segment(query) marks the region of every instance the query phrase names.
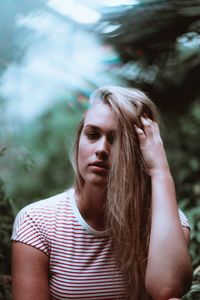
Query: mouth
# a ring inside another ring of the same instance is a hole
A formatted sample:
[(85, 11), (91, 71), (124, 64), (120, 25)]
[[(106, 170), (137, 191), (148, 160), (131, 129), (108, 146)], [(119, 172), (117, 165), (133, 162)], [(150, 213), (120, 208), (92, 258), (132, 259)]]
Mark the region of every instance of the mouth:
[(104, 162), (100, 161), (96, 161), (88, 165), (91, 167), (93, 167), (93, 169), (100, 170), (108, 171), (110, 169), (109, 165)]

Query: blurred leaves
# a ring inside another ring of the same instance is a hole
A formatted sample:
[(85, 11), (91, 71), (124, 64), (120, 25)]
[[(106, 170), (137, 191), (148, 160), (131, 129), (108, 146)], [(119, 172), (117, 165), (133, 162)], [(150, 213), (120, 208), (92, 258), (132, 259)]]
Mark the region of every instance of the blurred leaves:
[[(30, 202), (43, 197), (47, 197), (58, 192), (72, 184), (73, 180), (73, 172), (70, 160), (70, 153), (75, 130), (78, 122), (80, 119), (83, 111), (85, 110), (84, 105), (77, 103), (76, 108), (68, 106), (65, 100), (58, 103), (48, 110), (38, 119), (27, 124), (20, 132), (15, 134), (11, 140), (10, 145), (5, 154), (0, 161), (2, 177), (5, 181), (7, 193), (15, 200), (15, 205), (19, 208)], [(12, 144), (14, 140), (16, 144)], [(49, 191), (49, 185), (51, 188)]]
[[(166, 126), (163, 131), (164, 138), (166, 146), (171, 169), (175, 180), (177, 192), (177, 198), (179, 203), (179, 207), (185, 212), (189, 220), (191, 227), (191, 231), (190, 252), (194, 269), (200, 267), (200, 205), (199, 207), (200, 199), (200, 155), (199, 157), (200, 149), (199, 137), (200, 119), (200, 101), (195, 100), (188, 108), (188, 111), (179, 116), (176, 115), (173, 111), (169, 113), (164, 114)], [(194, 275), (194, 278), (191, 290), (183, 299), (186, 300), (200, 299), (200, 276)]]
[[(125, 79), (129, 85), (140, 87), (148, 92), (151, 96), (159, 105), (162, 109), (166, 109), (179, 111), (184, 108), (200, 94), (199, 78), (200, 74), (200, 4), (199, 0), (187, 1), (189, 0), (170, 0), (166, 1), (152, 0), (142, 0), (134, 5), (125, 6), (120, 10), (115, 10), (111, 8), (107, 8), (100, 21), (94, 28), (105, 44), (112, 45), (123, 63), (119, 64), (113, 71), (123, 80)], [(113, 28), (109, 32), (105, 29), (109, 26)]]
[[(84, 25), (72, 23), (69, 30), (65, 25), (69, 23), (69, 19), (63, 15), (58, 23), (61, 27), (51, 23), (52, 29), (49, 40), (50, 57), (56, 67), (70, 65), (70, 71), (61, 83), (60, 72), (53, 72), (52, 85), (56, 82), (70, 86), (73, 70), (78, 70), (74, 75), (73, 91), (77, 86), (77, 76), (87, 75), (87, 81), (81, 81), (83, 93), (88, 94), (89, 89), (108, 79), (104, 74), (114, 74), (118, 81), (145, 90), (161, 109), (165, 125), (162, 131), (170, 165), (176, 186), (179, 206), (186, 214), (191, 224), (191, 240), (190, 251), (194, 268), (194, 279), (191, 291), (182, 299), (187, 300), (200, 299), (200, 278), (199, 274), (200, 258), (200, 212), (199, 208), (200, 190), (200, 145), (199, 140), (200, 118), (200, 87), (199, 83), (200, 71), (200, 0), (141, 0), (132, 5), (125, 5), (113, 7), (105, 7), (101, 10), (102, 16), (99, 22), (91, 26), (86, 26), (85, 30), (94, 33), (102, 40), (104, 52), (103, 67), (104, 72), (100, 73), (89, 56), (90, 60), (82, 70), (77, 56), (72, 65), (72, 53), (77, 53), (77, 43), (73, 42), (81, 37), (75, 34), (74, 28), (84, 30)], [(70, 149), (76, 126), (82, 113), (88, 105), (84, 97), (78, 98), (82, 103), (78, 103), (75, 95), (72, 103), (67, 97), (67, 91), (66, 96), (54, 105), (50, 105), (46, 112), (36, 119), (22, 124), (14, 123), (16, 130), (10, 133), (6, 128), (8, 123), (1, 121), (3, 131), (0, 150), (1, 178), (0, 192), (1, 212), (2, 251), (0, 255), (2, 269), (0, 299), (9, 299), (10, 249), (10, 243), (9, 239), (14, 215), (23, 206), (33, 201), (58, 193), (72, 184), (73, 180), (73, 173), (69, 157)], [(52, 93), (50, 86), (45, 85), (48, 73), (45, 73), (45, 80), (33, 85), (37, 92), (31, 99), (45, 98), (39, 89), (39, 85)], [(70, 35), (70, 51), (67, 55), (60, 49)], [(0, 63), (1, 70), (5, 68), (13, 56), (9, 50), (5, 56), (6, 64)], [(38, 19), (22, 18), (22, 21), (34, 21), (38, 31), (46, 29), (38, 25)], [(6, 121), (5, 111), (5, 101), (0, 99), (3, 120)], [(83, 34), (85, 49), (93, 45)], [(29, 61), (34, 71), (36, 66), (30, 51)], [(39, 40), (29, 38), (37, 51)], [(40, 72), (36, 72), (35, 77), (28, 77), (25, 71), (25, 77), (33, 83), (33, 78), (38, 78)], [(46, 59), (47, 55), (46, 49), (42, 56), (37, 54), (38, 58)], [(56, 93), (63, 92), (61, 86), (57, 84)], [(6, 53), (4, 43), (0, 49), (0, 53)], [(54, 13), (52, 19), (57, 19), (58, 15)], [(37, 66), (37, 71), (41, 69), (41, 62)], [(25, 95), (25, 99), (31, 97), (30, 93)], [(17, 53), (20, 58), (24, 52)], [(43, 48), (45, 39), (41, 39)], [(42, 18), (47, 15), (42, 12)], [(53, 38), (57, 41), (55, 46)], [(17, 76), (17, 87), (19, 85)], [(2, 31), (0, 37), (4, 35)]]
[(200, 266), (198, 266), (194, 271), (193, 276), (194, 274), (193, 281), (193, 282), (190, 290), (188, 294), (181, 299), (186, 300), (199, 300), (200, 290)]
[(0, 179), (0, 210), (1, 214), (0, 221), (0, 237), (1, 235), (0, 244), (0, 263), (1, 267), (0, 276), (0, 299), (12, 300), (11, 299), (11, 275), (10, 277), (11, 271), (11, 258), (10, 239), (12, 228), (13, 219), (13, 215), (12, 206), (10, 205), (9, 198), (6, 196), (4, 188), (4, 184), (1, 178)]

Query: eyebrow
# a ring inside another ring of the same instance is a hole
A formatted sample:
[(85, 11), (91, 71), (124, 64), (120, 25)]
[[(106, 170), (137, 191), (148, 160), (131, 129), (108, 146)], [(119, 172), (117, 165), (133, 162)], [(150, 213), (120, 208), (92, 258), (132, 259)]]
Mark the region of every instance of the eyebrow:
[(98, 130), (100, 130), (100, 127), (90, 124), (89, 124), (84, 127), (86, 128), (90, 128)]
[[(85, 129), (90, 128), (98, 131), (102, 131), (101, 128), (95, 125), (91, 124), (87, 124), (85, 127)], [(115, 130), (112, 130), (109, 132), (114, 133), (118, 130), (113, 129)]]

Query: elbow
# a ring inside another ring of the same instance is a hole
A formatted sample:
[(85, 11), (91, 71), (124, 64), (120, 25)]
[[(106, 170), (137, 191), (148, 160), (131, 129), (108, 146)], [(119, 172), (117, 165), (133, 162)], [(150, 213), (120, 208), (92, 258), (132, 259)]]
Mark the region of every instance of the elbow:
[(179, 279), (177, 278), (174, 280), (170, 282), (164, 279), (164, 274), (163, 274), (162, 278), (156, 278), (149, 280), (151, 279), (146, 278), (145, 285), (147, 292), (152, 298), (154, 300), (168, 300), (171, 298), (180, 298), (188, 292), (191, 286), (192, 282), (192, 271), (190, 271)]
[(162, 286), (164, 287), (160, 287), (160, 289), (155, 289), (147, 290), (148, 294), (150, 295), (153, 300), (166, 300), (175, 299), (179, 299), (188, 291), (183, 291), (183, 289), (179, 287), (172, 287)]

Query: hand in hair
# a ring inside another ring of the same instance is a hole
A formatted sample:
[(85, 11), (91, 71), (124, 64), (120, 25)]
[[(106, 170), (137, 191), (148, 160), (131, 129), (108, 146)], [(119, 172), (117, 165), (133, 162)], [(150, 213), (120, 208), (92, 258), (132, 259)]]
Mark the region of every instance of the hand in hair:
[(151, 227), (147, 265), (145, 277), (145, 286), (148, 293), (153, 299), (166, 299), (173, 300), (178, 299), (186, 293), (190, 288), (192, 276), (192, 267), (187, 246), (189, 242), (189, 230), (181, 227), (179, 216), (173, 179), (170, 172), (165, 151), (160, 133), (158, 124), (150, 119), (142, 117), (141, 120), (142, 128), (135, 125), (135, 128), (138, 138), (142, 155), (150, 176), (151, 176), (151, 187), (152, 191), (151, 196), (152, 204), (151, 223)]
[(169, 170), (169, 166), (168, 164), (166, 155), (162, 140), (160, 133), (159, 127), (157, 123), (148, 118), (141, 117), (141, 121), (143, 128), (143, 129), (139, 127), (136, 125), (134, 125), (136, 133), (137, 133), (140, 145), (141, 152), (150, 176), (154, 173), (160, 173), (165, 172)]

